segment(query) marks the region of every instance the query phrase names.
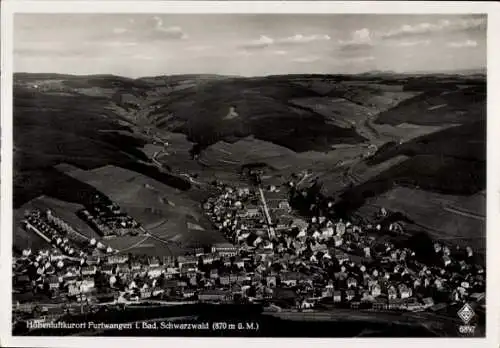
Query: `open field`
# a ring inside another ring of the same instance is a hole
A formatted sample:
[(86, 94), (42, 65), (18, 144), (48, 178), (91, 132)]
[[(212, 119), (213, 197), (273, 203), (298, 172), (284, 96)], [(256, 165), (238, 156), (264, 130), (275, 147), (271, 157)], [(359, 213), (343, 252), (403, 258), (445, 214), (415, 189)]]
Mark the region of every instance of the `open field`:
[(409, 123), (401, 123), (400, 125), (394, 126), (386, 124), (373, 124), (372, 126), (376, 129), (378, 133), (385, 137), (398, 141), (405, 142), (418, 137), (436, 132), (452, 127), (457, 126), (457, 124), (426, 125), (417, 125)]
[[(43, 249), (50, 248), (50, 244), (41, 237), (35, 233), (27, 231), (18, 224), (14, 226), (13, 231), (13, 248), (14, 252), (20, 255), (23, 249), (30, 249), (34, 252)], [(15, 217), (14, 222), (18, 220)]]
[[(176, 211), (182, 211), (187, 214), (199, 215), (195, 208), (199, 203), (183, 198), (181, 191), (143, 175), (130, 170), (112, 166), (106, 166), (90, 171), (82, 171), (70, 173), (71, 176), (94, 187), (105, 194), (113, 200), (123, 205), (132, 204), (143, 204), (148, 207), (174, 207)], [(175, 204), (173, 206), (169, 203)]]
[[(187, 134), (189, 139), (199, 143), (205, 148), (221, 140), (233, 141), (253, 134), (256, 138), (283, 146), (299, 152), (315, 149), (322, 150), (335, 143), (359, 143), (363, 138), (350, 129), (345, 129), (327, 123), (323, 116), (311, 110), (299, 109), (289, 101), (295, 98), (319, 95), (312, 90), (295, 85), (286, 79), (269, 78), (237, 78), (213, 81), (205, 84), (203, 89), (192, 88), (172, 93), (156, 103), (161, 107), (150, 116), (165, 114), (167, 109), (174, 115), (170, 122), (174, 120), (182, 124), (174, 123), (176, 128), (156, 117), (156, 123), (159, 128), (164, 128)], [(224, 120), (231, 105), (240, 116), (230, 120)]]
[(470, 122), (485, 118), (486, 109), (485, 106), (486, 90), (484, 85), (452, 90), (430, 90), (402, 102), (397, 106), (380, 114), (376, 123), (396, 124), (407, 123), (412, 123), (422, 125), (437, 125), (445, 123), (459, 123)]
[(76, 215), (77, 211), (84, 207), (81, 205), (63, 201), (49, 197), (41, 196), (18, 210), (21, 212), (28, 208), (36, 208), (44, 211), (48, 209), (52, 211), (56, 215), (68, 223), (77, 231), (89, 239), (94, 238), (100, 239), (100, 237), (94, 230)]
[[(216, 179), (237, 185), (242, 183), (241, 170), (245, 165), (259, 163), (265, 164), (269, 183), (278, 184), (298, 172), (308, 169), (315, 174), (302, 185), (318, 177), (326, 193), (334, 195), (338, 210), (369, 213), (375, 206), (386, 205), (404, 213), (440, 238), (468, 238), (479, 235), (477, 249), (484, 248), (484, 221), (485, 197), (479, 193), (485, 190), (485, 141), (486, 137), (485, 104), (486, 79), (481, 76), (424, 76), (380, 73), (358, 75), (297, 75), (244, 78), (209, 75), (189, 75), (150, 77), (135, 80), (110, 75), (80, 76), (41, 74), (20, 74), (15, 76), (14, 101), (14, 204), (17, 209), (39, 196), (47, 196), (41, 200), (49, 203), (65, 217), (72, 220), (75, 207), (83, 205), (99, 190), (114, 200), (149, 230), (156, 239), (149, 240), (114, 241), (127, 247), (139, 242), (133, 249), (144, 250), (167, 248), (166, 240), (182, 243), (220, 241), (221, 235), (213, 231), (201, 213), (200, 202), (211, 193), (204, 184)], [(14, 238), (21, 244), (30, 244), (30, 237), (17, 230)], [(232, 106), (238, 117), (225, 118)], [(199, 160), (193, 160), (191, 151), (199, 149)], [(85, 227), (75, 220), (75, 225), (85, 231)], [(33, 83), (44, 87), (34, 90)]]
[[(25, 210), (37, 208), (42, 210), (49, 209), (55, 214), (70, 224), (78, 232), (89, 239), (94, 238), (101, 241), (101, 237), (95, 231), (75, 214), (82, 206), (42, 196), (26, 204), (15, 212), (14, 221), (16, 228), (14, 232), (14, 244), (17, 249), (21, 250), (28, 247), (35, 251), (41, 248), (45, 248), (50, 245), (34, 233), (26, 231), (20, 227), (20, 222), (23, 218), (23, 214)], [(119, 237), (103, 240), (103, 243), (123, 252), (152, 255), (150, 256), (178, 255), (183, 254), (183, 250), (178, 246), (168, 244), (146, 236), (127, 236), (125, 237)], [(81, 241), (84, 238), (76, 238)]]
[(220, 142), (209, 147), (202, 154), (201, 161), (209, 166), (208, 171), (213, 171), (220, 177), (232, 175), (227, 173), (239, 172), (243, 166), (259, 163), (264, 163), (266, 166), (266, 175), (270, 175), (274, 178), (280, 178), (281, 182), (290, 176), (290, 174), (312, 169), (316, 176), (329, 180), (336, 171), (341, 171), (343, 166), (353, 160), (359, 160), (363, 154), (367, 151), (366, 146), (349, 146), (336, 148), (334, 151), (324, 152), (311, 151), (300, 153), (295, 153), (289, 149), (266, 142), (252, 138), (246, 138), (233, 144), (223, 143)]
[(306, 109), (310, 109), (322, 115), (330, 122), (344, 128), (349, 128), (351, 125), (365, 121), (373, 111), (369, 108), (352, 102), (342, 98), (333, 98), (325, 100), (323, 97), (313, 97), (311, 98), (301, 98), (291, 101), (293, 104)]
[[(397, 187), (378, 196), (367, 200), (365, 205), (356, 212), (364, 216), (372, 216), (383, 207), (390, 211), (399, 212), (409, 217), (420, 227), (430, 233), (432, 237), (438, 240), (445, 240), (462, 245), (469, 245), (480, 252), (486, 252), (486, 240), (484, 212), (480, 204), (474, 207), (470, 203), (483, 200), (477, 195), (469, 197), (431, 193), (415, 189), (401, 187)], [(470, 210), (469, 216), (461, 214), (446, 207), (459, 207), (464, 205), (475, 210)]]
[[(200, 202), (192, 200), (180, 191), (142, 175), (119, 167), (107, 166), (88, 171), (65, 165), (60, 165), (58, 169), (65, 172), (67, 176), (85, 187), (90, 187), (92, 193), (101, 192), (119, 204), (122, 209), (143, 225), (146, 230), (151, 233), (152, 237), (136, 236), (118, 237), (107, 240), (105, 243), (116, 249), (134, 253), (144, 253), (150, 255), (178, 255), (183, 253), (183, 248), (194, 243), (206, 244), (225, 241), (220, 232), (213, 230), (201, 211)], [(26, 208), (50, 209), (73, 226), (78, 231), (89, 238), (99, 238), (101, 237), (75, 214), (83, 205), (43, 196), (20, 207), (16, 224), (18, 225)], [(39, 239), (40, 245), (47, 244), (35, 236), (27, 236), (25, 231), (15, 231), (15, 244), (21, 248), (34, 243)], [(200, 226), (204, 226), (203, 230), (197, 229), (191, 229), (187, 227), (187, 219)], [(68, 192), (73, 188), (67, 187)]]
[[(208, 243), (214, 240), (219, 241), (225, 241), (219, 232), (208, 228), (209, 224), (201, 210), (201, 202), (191, 200), (187, 195), (161, 183), (139, 174), (117, 167), (106, 166), (93, 171), (86, 172), (72, 173), (76, 178), (93, 186), (105, 194), (122, 207), (124, 211), (128, 213), (140, 223), (152, 234), (164, 240), (172, 240), (182, 245), (186, 245), (196, 240), (201, 244)], [(189, 229), (186, 225), (188, 219), (195, 221), (206, 226), (206, 230), (198, 231)]]
[(150, 256), (156, 256), (160, 257), (165, 256), (177, 256), (185, 254), (183, 248), (176, 244), (162, 241), (153, 237), (141, 236), (136, 236), (132, 237), (117, 237), (112, 239), (106, 240), (107, 244), (123, 253), (127, 253)]
[(44, 211), (48, 209), (68, 223), (81, 235), (73, 236), (75, 240), (81, 242), (93, 238), (99, 239), (100, 237), (96, 232), (76, 215), (76, 212), (84, 206), (45, 196), (40, 196), (22, 206), (14, 211), (13, 218), (14, 229), (13, 240), (15, 248), (21, 250), (29, 247), (34, 251), (49, 247), (49, 244), (35, 233), (24, 230), (21, 226), (21, 222), (24, 217), (24, 212), (34, 209), (38, 209)]
[[(364, 162), (368, 167), (379, 166), (402, 155), (407, 159), (395, 163), (381, 172), (374, 171), (372, 177), (364, 177), (364, 181), (355, 186), (348, 189), (342, 195), (342, 200), (336, 208), (346, 211), (360, 209), (366, 200), (377, 197), (394, 188), (400, 186), (411, 188), (424, 192), (423, 201), (428, 194), (427, 199), (432, 200), (433, 193), (455, 196), (462, 196), (464, 201), (469, 197), (484, 190), (486, 183), (485, 145), (485, 121), (476, 121), (416, 138), (402, 144), (394, 143), (385, 145)], [(485, 234), (484, 228), (480, 233)], [(446, 221), (445, 216), (442, 221)]]

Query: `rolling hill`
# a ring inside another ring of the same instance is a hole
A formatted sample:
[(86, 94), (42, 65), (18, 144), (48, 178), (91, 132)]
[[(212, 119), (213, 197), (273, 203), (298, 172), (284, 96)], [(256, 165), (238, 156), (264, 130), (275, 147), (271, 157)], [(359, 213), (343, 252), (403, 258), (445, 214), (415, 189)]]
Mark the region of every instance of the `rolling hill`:
[[(242, 167), (261, 162), (268, 166), (270, 179), (279, 182), (302, 170), (310, 169), (322, 183), (325, 194), (334, 197), (337, 209), (347, 214), (366, 213), (369, 206), (389, 205), (425, 227), (425, 206), (438, 195), (440, 200), (453, 202), (453, 207), (464, 206), (477, 217), (484, 216), (484, 206), (472, 204), (485, 189), (486, 155), (486, 80), (480, 76), (445, 75), (441, 76), (380, 73), (357, 75), (293, 75), (244, 78), (231, 76), (203, 75), (160, 76), (132, 79), (109, 75), (75, 76), (48, 74), (16, 74), (14, 92), (14, 203), (17, 208), (38, 196), (45, 195), (69, 202), (84, 204), (87, 196), (95, 187), (55, 168), (58, 164), (67, 163), (89, 172), (108, 166), (135, 172), (173, 188), (172, 195), (191, 199), (206, 194), (201, 187), (195, 187), (192, 180), (206, 182), (216, 179), (239, 183)], [(459, 210), (445, 205), (438, 215), (440, 222), (433, 227), (434, 235), (454, 235)], [(484, 221), (477, 218), (469, 223), (461, 223), (461, 235), (485, 237)], [(407, 195), (418, 198), (409, 205), (401, 191), (402, 187)], [(199, 155), (197, 160), (190, 159), (193, 149)]]
[[(330, 122), (317, 112), (293, 102), (293, 99), (319, 96), (317, 92), (282, 79), (271, 78), (265, 79), (253, 79), (233, 78), (206, 82), (198, 86), (177, 91), (155, 102), (158, 107), (150, 116), (156, 117), (154, 123), (159, 128), (187, 134), (188, 139), (201, 145), (203, 149), (222, 140), (233, 142), (251, 135), (258, 139), (271, 142), (299, 152), (310, 150), (327, 151), (333, 143), (359, 143), (365, 139), (353, 129), (340, 126)], [(230, 118), (226, 117), (231, 106), (237, 111), (237, 116)]]

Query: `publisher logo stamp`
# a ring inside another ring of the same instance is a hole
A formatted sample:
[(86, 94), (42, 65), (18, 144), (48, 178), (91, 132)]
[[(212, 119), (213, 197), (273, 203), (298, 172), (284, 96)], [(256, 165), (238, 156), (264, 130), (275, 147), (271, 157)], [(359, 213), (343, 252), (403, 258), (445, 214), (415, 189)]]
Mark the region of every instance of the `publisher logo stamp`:
[(466, 303), (457, 313), (458, 317), (463, 321), (464, 325), (459, 326), (459, 332), (462, 334), (473, 334), (475, 329), (475, 326), (468, 325), (472, 319), (475, 315), (475, 313), (473, 309), (470, 305)]

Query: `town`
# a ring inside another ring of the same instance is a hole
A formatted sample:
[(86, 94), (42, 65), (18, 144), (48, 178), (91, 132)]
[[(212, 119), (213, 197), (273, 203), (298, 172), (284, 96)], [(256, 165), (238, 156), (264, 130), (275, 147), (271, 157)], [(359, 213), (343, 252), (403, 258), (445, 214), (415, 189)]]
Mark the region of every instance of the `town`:
[[(250, 303), (262, 304), (275, 311), (310, 311), (343, 308), (372, 311), (445, 311), (448, 306), (470, 303), (477, 307), (485, 304), (485, 268), (477, 262), (472, 248), (433, 242), (433, 256), (424, 259), (409, 247), (400, 246), (382, 237), (385, 232), (393, 233), (403, 229), (397, 223), (363, 225), (335, 217), (332, 202), (323, 202), (324, 209), (313, 209), (314, 213), (306, 217), (292, 208), (292, 195), (307, 196), (308, 190), (298, 190), (299, 179), (265, 187), (259, 177), (253, 185), (235, 187), (216, 182), (218, 194), (203, 202), (202, 208), (212, 223), (226, 238), (228, 242), (191, 248), (182, 256), (149, 257), (120, 252), (106, 245), (106, 240), (116, 236), (144, 234), (145, 229), (107, 198), (97, 196), (93, 206), (79, 212), (78, 216), (102, 236), (101, 240), (87, 238), (52, 212), (35, 210), (26, 212), (24, 227), (51, 243), (52, 248), (33, 252), (27, 248), (13, 263), (14, 311), (17, 319), (56, 317), (63, 314), (81, 311), (101, 305), (116, 306), (137, 303)], [(390, 213), (382, 208), (380, 215), (385, 216)]]

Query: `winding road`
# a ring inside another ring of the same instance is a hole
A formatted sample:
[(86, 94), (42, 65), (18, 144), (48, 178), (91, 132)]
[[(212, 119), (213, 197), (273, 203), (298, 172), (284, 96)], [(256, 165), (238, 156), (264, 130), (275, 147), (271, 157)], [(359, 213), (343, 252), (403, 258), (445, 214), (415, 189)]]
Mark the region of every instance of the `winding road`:
[(189, 181), (194, 184), (201, 186), (206, 186), (207, 184), (196, 180), (190, 175), (186, 173), (181, 173), (180, 176), (184, 176), (184, 177), (188, 178)]
[(312, 176), (312, 174), (305, 173), (302, 178), (296, 185), (297, 188), (308, 178)]
[(466, 217), (467, 217), (478, 220), (485, 221), (485, 216), (475, 213), (476, 212), (466, 211), (455, 207), (449, 206), (445, 206), (444, 205), (443, 210), (459, 215)]
[(136, 243), (135, 243), (132, 245), (124, 249), (119, 250), (119, 252), (124, 252), (134, 248), (138, 246), (144, 242), (149, 238), (149, 235), (146, 235), (143, 239)]
[(153, 154), (152, 159), (153, 163), (157, 165), (158, 167), (163, 168), (163, 166), (157, 159), (157, 157), (164, 154), (168, 154), (168, 153), (165, 148), (161, 149), (163, 150), (157, 151)]

